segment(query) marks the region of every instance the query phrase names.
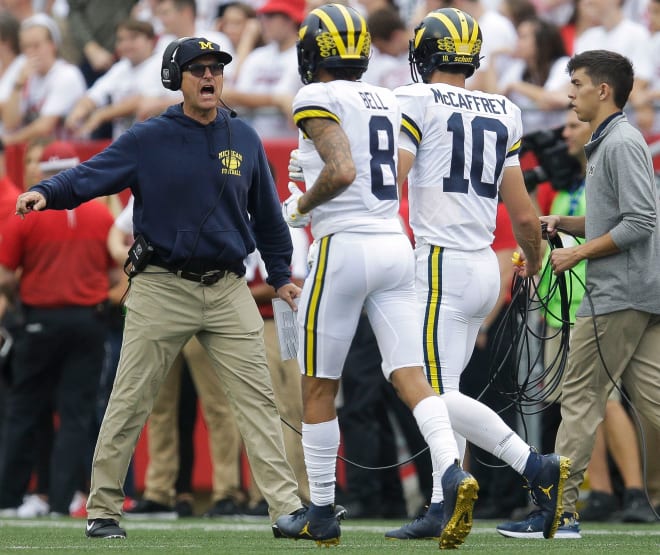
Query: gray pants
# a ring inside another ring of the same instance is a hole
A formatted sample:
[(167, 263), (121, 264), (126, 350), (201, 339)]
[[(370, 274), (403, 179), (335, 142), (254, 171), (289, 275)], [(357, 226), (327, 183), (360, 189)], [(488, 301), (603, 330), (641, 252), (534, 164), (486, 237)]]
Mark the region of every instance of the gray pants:
[(205, 286), (163, 272), (160, 268), (148, 266), (146, 271), (133, 279), (126, 305), (127, 311), (121, 355), (114, 386), (99, 434), (93, 460), (91, 487), (87, 508), (89, 518), (119, 518), (124, 497), (123, 483), (131, 456), (159, 389), (176, 356), (191, 337), (195, 334), (207, 352), (225, 389), (244, 442), (255, 480), (269, 505), (272, 520), (301, 507), (301, 500), (296, 496), (297, 485), (292, 471), (285, 457), (281, 427), (275, 403), (269, 370), (266, 362), (263, 339), (263, 323), (245, 280), (230, 273), (212, 286)]
[(613, 381), (621, 380), (636, 410), (647, 417), (653, 427), (660, 429), (660, 328), (660, 316), (633, 310), (626, 310), (596, 317), (598, 343), (594, 331), (594, 322), (591, 317), (577, 318), (570, 340), (570, 352), (562, 389), (561, 407), (562, 421), (558, 430), (555, 448), (556, 452), (571, 459), (571, 473), (564, 487), (563, 503), (565, 511), (574, 512), (584, 474), (592, 454), (596, 430), (604, 416), (606, 403), (613, 385), (603, 365), (598, 352), (599, 347)]

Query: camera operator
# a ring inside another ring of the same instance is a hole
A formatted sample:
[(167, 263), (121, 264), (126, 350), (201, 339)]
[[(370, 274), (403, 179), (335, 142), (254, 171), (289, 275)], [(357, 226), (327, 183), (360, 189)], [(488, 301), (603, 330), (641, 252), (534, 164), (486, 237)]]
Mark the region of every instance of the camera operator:
[[(530, 194), (541, 184), (549, 181), (555, 191), (571, 190), (583, 183), (585, 159), (583, 149), (584, 143), (577, 144), (575, 140), (573, 130), (566, 130), (568, 126), (579, 126), (580, 122), (569, 115), (566, 125), (555, 129), (538, 131), (524, 136), (522, 140), (521, 155), (530, 150), (534, 153), (539, 165), (523, 172), (526, 187)], [(582, 179), (578, 179), (581, 175)]]

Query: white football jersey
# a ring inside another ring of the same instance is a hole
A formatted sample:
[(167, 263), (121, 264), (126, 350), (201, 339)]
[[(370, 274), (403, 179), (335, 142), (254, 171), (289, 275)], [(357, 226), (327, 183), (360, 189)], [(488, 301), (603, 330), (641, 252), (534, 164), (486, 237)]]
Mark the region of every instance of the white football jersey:
[(426, 84), (418, 83), (397, 88), (395, 92), (402, 109), (402, 124), (399, 146), (415, 154), (416, 158), (408, 177), (409, 190), (410, 222), (418, 245), (427, 244), (467, 251), (483, 249), (491, 245), (495, 227), (498, 197), (504, 167), (520, 165), (518, 155), (521, 146), (522, 128), (520, 109), (504, 96), (459, 88), (444, 84)]
[[(356, 178), (348, 188), (335, 198), (313, 209), (311, 213), (311, 230), (315, 239), (341, 231), (366, 232), (403, 232), (398, 217), (398, 197), (396, 181), (398, 135), (401, 124), (401, 111), (393, 92), (387, 89), (360, 82), (337, 80), (324, 83), (312, 83), (301, 88), (296, 95), (293, 104), (293, 120), (299, 127), (304, 120), (310, 118), (327, 118), (340, 124), (350, 143), (350, 148), (356, 171)], [(306, 187), (312, 187), (324, 165), (312, 141), (301, 131), (299, 135), (299, 161), (303, 171)]]

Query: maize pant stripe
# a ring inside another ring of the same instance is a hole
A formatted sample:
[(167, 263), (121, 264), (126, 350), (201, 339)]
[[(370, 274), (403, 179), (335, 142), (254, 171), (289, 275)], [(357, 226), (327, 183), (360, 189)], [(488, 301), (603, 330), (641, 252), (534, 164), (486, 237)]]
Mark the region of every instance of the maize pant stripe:
[(442, 295), (442, 277), (441, 272), (443, 248), (436, 246), (430, 246), (427, 262), (428, 282), (428, 290), (423, 329), (424, 341), (423, 345), (425, 366), (427, 377), (434, 391), (440, 394), (443, 393), (441, 374), (441, 369), (439, 365), (438, 338), (438, 324)]
[(327, 236), (320, 239), (319, 250), (319, 254), (313, 278), (313, 284), (311, 293), (305, 316), (304, 333), (304, 357), (306, 370), (305, 375), (312, 377), (316, 376), (317, 344), (317, 337), (315, 331), (318, 325), (319, 309), (325, 284), (331, 236)]

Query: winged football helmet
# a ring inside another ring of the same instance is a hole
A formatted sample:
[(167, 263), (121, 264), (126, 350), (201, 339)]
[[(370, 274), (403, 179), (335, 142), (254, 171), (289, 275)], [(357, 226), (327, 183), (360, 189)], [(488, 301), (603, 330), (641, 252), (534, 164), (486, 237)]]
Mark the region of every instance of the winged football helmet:
[(414, 30), (414, 36), (409, 45), (409, 59), (413, 81), (418, 82), (418, 73), (426, 83), (433, 71), (444, 66), (457, 66), (466, 68), (466, 77), (470, 77), (480, 65), (480, 53), (482, 42), (482, 32), (476, 20), (468, 14), (455, 8), (445, 8), (431, 11)]
[(365, 19), (353, 8), (338, 4), (327, 4), (311, 11), (302, 23), (299, 32), (297, 47), (299, 73), (304, 84), (308, 84), (314, 81), (319, 68), (334, 69), (353, 69), (358, 71), (360, 75), (367, 69), (371, 46), (371, 39)]

